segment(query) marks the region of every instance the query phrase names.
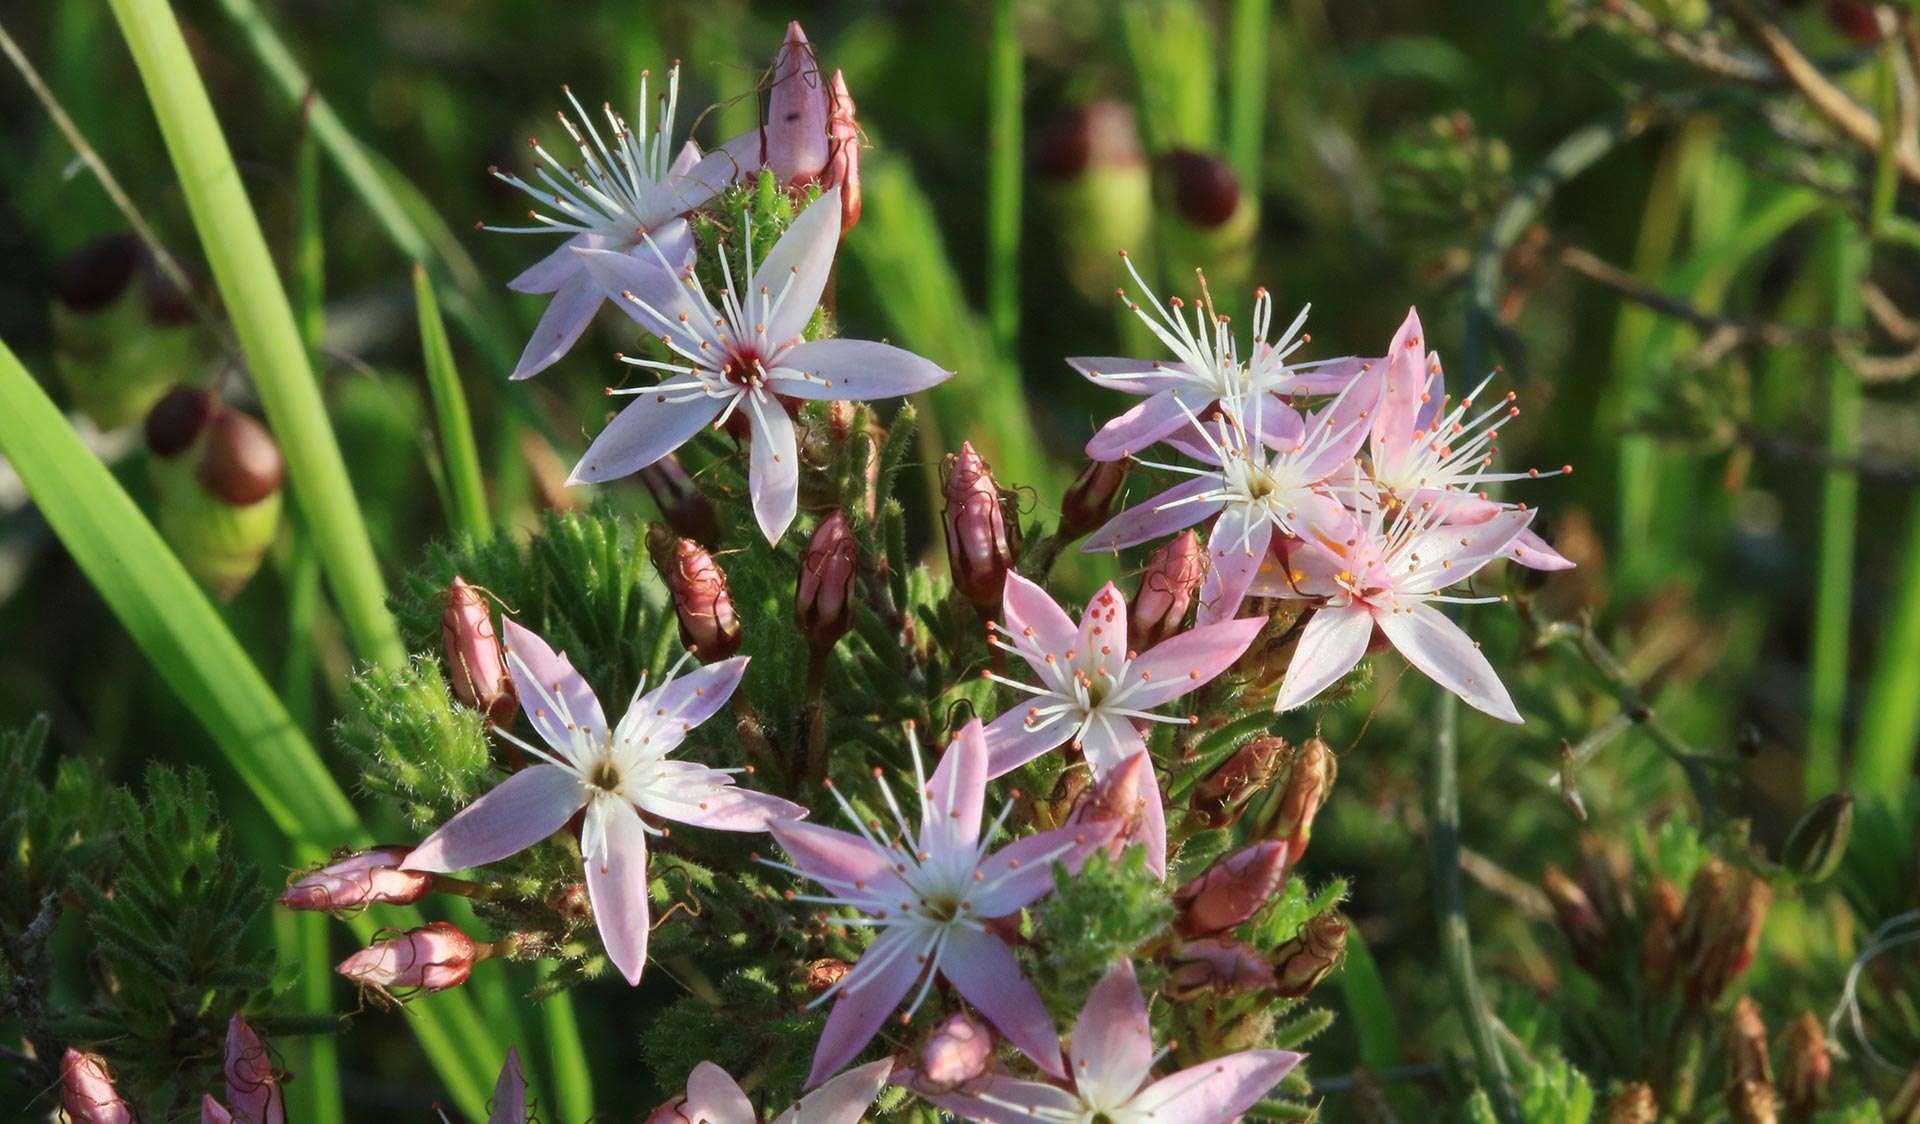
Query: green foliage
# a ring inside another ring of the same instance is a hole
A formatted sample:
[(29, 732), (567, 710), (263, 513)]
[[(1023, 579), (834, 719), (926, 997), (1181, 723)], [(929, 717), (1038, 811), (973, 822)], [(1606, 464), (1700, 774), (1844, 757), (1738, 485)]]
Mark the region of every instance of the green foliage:
[(1348, 886), (1344, 879), (1336, 879), (1311, 894), (1304, 881), (1296, 875), (1289, 878), (1284, 890), (1269, 905), (1264, 914), (1254, 920), (1255, 931), (1252, 941), (1257, 948), (1267, 949), (1292, 938), (1307, 921), (1338, 907), (1347, 896)]
[(1034, 913), (1034, 940), (1039, 951), (1033, 981), (1057, 1018), (1070, 1022), (1099, 978), (1118, 960), (1131, 956), (1146, 942), (1164, 931), (1174, 915), (1164, 885), (1145, 867), (1145, 850), (1129, 847), (1117, 861), (1096, 850), (1077, 875), (1068, 875), (1062, 867), (1055, 870), (1055, 890)]
[(110, 867), (117, 853), (117, 839), (99, 828), (112, 822), (107, 813), (114, 797), (95, 762), (75, 757), (60, 759), (52, 785), (41, 783), (48, 723), (43, 716), (22, 729), (0, 732), (0, 861), (0, 931), (12, 936), (28, 926), (47, 904), (48, 895), (59, 895)]
[(805, 997), (769, 980), (759, 968), (735, 972), (720, 981), (715, 992), (707, 996), (686, 995), (662, 1011), (644, 1036), (640, 1047), (659, 1085), (667, 1092), (680, 1088), (687, 1074), (702, 1061), (710, 1061), (737, 1075), (755, 1073), (764, 1077), (764, 1104), (783, 1107), (799, 1097), (825, 1018), (825, 1007), (804, 1009)]
[(395, 803), (411, 827), (428, 830), (477, 798), (485, 790), (489, 755), (483, 715), (454, 703), (436, 658), (418, 655), (399, 668), (369, 667), (354, 675), (350, 686), (358, 708), (338, 724), (337, 735), (359, 764), (363, 788)]

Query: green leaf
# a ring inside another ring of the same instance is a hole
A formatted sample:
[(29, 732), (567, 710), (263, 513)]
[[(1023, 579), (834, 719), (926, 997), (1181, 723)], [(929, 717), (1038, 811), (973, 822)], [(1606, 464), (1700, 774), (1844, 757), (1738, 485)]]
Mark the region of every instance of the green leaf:
[(452, 498), (450, 522), (454, 529), (479, 539), (487, 536), (491, 525), (477, 450), (466, 400), (430, 279), (424, 265), (415, 265), (414, 282), (426, 375), (439, 426), (445, 469)]

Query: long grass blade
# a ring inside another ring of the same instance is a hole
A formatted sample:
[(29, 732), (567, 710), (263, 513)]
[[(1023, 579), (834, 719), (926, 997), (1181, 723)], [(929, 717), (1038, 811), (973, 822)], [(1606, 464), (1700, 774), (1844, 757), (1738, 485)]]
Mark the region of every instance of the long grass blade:
[(1258, 200), (1265, 150), (1265, 124), (1268, 94), (1268, 75), (1272, 6), (1271, 0), (1233, 0), (1230, 19), (1230, 59), (1228, 118), (1226, 139), (1229, 161), (1247, 193)]
[(414, 283), (425, 370), (440, 431), (442, 453), (451, 503), (450, 522), (455, 530), (480, 539), (487, 535), (491, 526), (482, 473), (465, 394), (455, 367), (453, 355), (429, 275), (423, 264), (414, 266)]
[(991, 50), (988, 69), (989, 149), (987, 176), (988, 269), (987, 284), (988, 318), (999, 355), (1010, 360), (1017, 356), (1019, 325), (1019, 264), (1022, 206), (1024, 61), (1013, 0), (995, 0)]

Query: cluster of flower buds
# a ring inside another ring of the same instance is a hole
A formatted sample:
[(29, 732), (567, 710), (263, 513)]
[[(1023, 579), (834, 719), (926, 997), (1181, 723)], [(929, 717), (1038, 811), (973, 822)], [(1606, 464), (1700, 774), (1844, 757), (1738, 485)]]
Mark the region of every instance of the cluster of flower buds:
[(1627, 930), (1633, 909), (1619, 855), (1605, 846), (1597, 836), (1583, 835), (1580, 841), (1580, 857), (1572, 876), (1556, 864), (1546, 867), (1541, 885), (1553, 910), (1555, 923), (1567, 940), (1577, 964), (1597, 977), (1620, 963), (1618, 936)]
[(1139, 588), (1130, 603), (1128, 639), (1135, 651), (1145, 652), (1184, 630), (1190, 618), (1206, 573), (1207, 557), (1194, 530), (1186, 530), (1153, 552), (1140, 579)]
[(69, 1047), (63, 1056), (61, 1066), (61, 1106), (71, 1124), (132, 1124), (135, 1118), (130, 1106), (118, 1095), (104, 1058), (98, 1054), (84, 1053)]
[(1145, 245), (1150, 239), (1153, 209), (1151, 179), (1132, 106), (1118, 100), (1097, 100), (1066, 112), (1044, 135), (1036, 157), (1043, 190), (1056, 221), (1066, 272), (1072, 284), (1090, 301), (1100, 300), (1112, 292), (1112, 252), (1115, 247)]
[(507, 669), (489, 605), (479, 592), (457, 575), (443, 595), (444, 608), (441, 620), (441, 636), (453, 693), (461, 704), (485, 715), (491, 725), (511, 730), (518, 710), (517, 690)]
[(1188, 806), (1201, 825), (1212, 828), (1230, 827), (1252, 814), (1250, 837), (1286, 844), (1287, 862), (1296, 864), (1307, 850), (1314, 822), (1332, 790), (1337, 774), (1337, 761), (1324, 741), (1313, 737), (1296, 747), (1271, 735), (1256, 738), (1243, 745), (1195, 786)]
[(646, 541), (648, 552), (673, 601), (683, 644), (705, 665), (731, 658), (739, 649), (744, 636), (725, 574), (707, 549), (690, 539), (678, 537), (666, 528), (657, 525), (649, 529)]
[(381, 904), (412, 905), (433, 890), (434, 875), (401, 869), (412, 848), (390, 845), (340, 855), (330, 862), (292, 881), (279, 899), (280, 904), (294, 910), (337, 912)]
[(916, 1080), (915, 1087), (927, 1092), (941, 1093), (962, 1087), (984, 1075), (993, 1065), (998, 1038), (990, 1025), (969, 1011), (955, 1011), (935, 1025), (917, 1052)]
[(280, 523), (284, 462), (278, 446), (265, 427), (246, 414), (228, 407), (207, 390), (178, 385), (161, 397), (146, 417), (145, 436), (152, 455), (152, 475), (159, 498), (158, 526), (188, 569), (204, 585), (223, 598), (233, 596), (253, 577), (276, 534)]
[[(1670, 957), (1688, 1002), (1699, 1010), (1709, 1008), (1750, 968), (1773, 893), (1767, 882), (1749, 870), (1710, 856), (1703, 862), (1692, 879), (1677, 926), (1672, 929)], [(1649, 940), (1655, 928), (1650, 919)]]
[(837, 509), (820, 523), (803, 556), (796, 592), (795, 623), (809, 644), (817, 649), (831, 649), (852, 626), (854, 611), (854, 593), (858, 556), (858, 546), (845, 512)]
[(955, 589), (984, 614), (999, 615), (1006, 579), (1017, 559), (1017, 521), (1009, 518), (1005, 502), (989, 467), (969, 443), (963, 443), (959, 453), (948, 455), (943, 466), (944, 516), (950, 571)]
[(76, 406), (104, 430), (117, 428), (140, 419), (174, 383), (191, 377), (206, 360), (189, 297), (165, 277), (145, 243), (129, 232), (104, 237), (80, 247), (60, 266), (55, 279), (52, 325), (56, 366)]
[(491, 954), (491, 947), (479, 944), (449, 922), (435, 921), (405, 932), (394, 933), (351, 955), (335, 967), (339, 974), (378, 995), (403, 989), (433, 992), (457, 987), (468, 980), (475, 962)]
[(676, 535), (710, 546), (718, 544), (720, 533), (719, 515), (715, 504), (699, 487), (676, 455), (670, 453), (637, 472), (654, 501), (664, 522)]

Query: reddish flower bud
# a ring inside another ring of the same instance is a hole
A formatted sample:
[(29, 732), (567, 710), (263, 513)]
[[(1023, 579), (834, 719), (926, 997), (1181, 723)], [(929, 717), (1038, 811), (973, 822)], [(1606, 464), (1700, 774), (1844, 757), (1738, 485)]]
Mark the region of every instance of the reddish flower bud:
[(1877, 5), (1867, 0), (1827, 0), (1827, 14), (1829, 23), (1856, 46), (1873, 46), (1883, 37), (1883, 28), (1876, 9)]
[(202, 1101), (200, 1118), (201, 1124), (233, 1124), (234, 1116), (210, 1094), (205, 1094)]
[(818, 527), (802, 559), (795, 601), (795, 623), (810, 644), (818, 648), (830, 648), (849, 630), (854, 616), (853, 597), (857, 558), (857, 545), (844, 512), (836, 509)]
[(1287, 868), (1287, 845), (1283, 842), (1266, 842), (1238, 851), (1214, 863), (1207, 871), (1177, 889), (1172, 900), (1179, 913), (1174, 926), (1183, 936), (1192, 937), (1228, 932), (1250, 919), (1267, 904), (1280, 885)]
[(1225, 998), (1273, 988), (1276, 984), (1274, 969), (1250, 946), (1229, 938), (1208, 938), (1181, 942), (1169, 954), (1165, 992), (1175, 1002), (1188, 1002), (1207, 997)]
[(1651, 1087), (1643, 1082), (1625, 1086), (1607, 1105), (1601, 1119), (1601, 1124), (1657, 1124), (1659, 1117), (1659, 1107)]
[(238, 1013), (230, 1019), (225, 1044), (224, 1077), (226, 1085), (227, 1107), (236, 1124), (285, 1124), (285, 1107), (283, 1097), (270, 1057), (262, 1040)]
[(1330, 793), (1337, 775), (1337, 760), (1325, 742), (1317, 737), (1308, 740), (1293, 750), (1284, 762), (1279, 779), (1256, 800), (1254, 835), (1259, 838), (1287, 842), (1289, 863), (1296, 863), (1304, 856), (1310, 840), (1312, 825)]
[(335, 967), (338, 973), (363, 987), (383, 991), (410, 988), (432, 991), (447, 990), (467, 981), (480, 950), (473, 940), (450, 923), (436, 920), (424, 926), (383, 939), (355, 953)]
[(228, 597), (240, 590), (257, 570), (279, 527), (284, 464), (279, 448), (264, 426), (245, 414), (226, 407), (205, 390), (181, 386), (166, 393), (148, 413), (145, 429), (154, 458), (149, 465), (160, 501), (157, 523), (191, 573), (220, 596)]
[(1803, 815), (1782, 845), (1780, 865), (1804, 882), (1813, 883), (1821, 882), (1835, 871), (1844, 855), (1851, 832), (1853, 799), (1849, 794), (1832, 794), (1818, 802)]
[(1273, 965), (1276, 979), (1275, 992), (1285, 998), (1300, 998), (1310, 993), (1344, 958), (1348, 929), (1346, 919), (1335, 911), (1311, 918), (1302, 924), (1295, 937), (1275, 950)]
[(805, 987), (810, 997), (817, 998), (835, 986), (851, 972), (853, 966), (845, 961), (833, 958), (823, 958), (811, 962), (807, 967)]
[(841, 71), (835, 70), (830, 89), (831, 110), (828, 123), (829, 142), (829, 162), (822, 184), (823, 190), (840, 189), (842, 210), (842, 237), (858, 222), (862, 211), (859, 166), (860, 133), (855, 114), (856, 106), (849, 94)]
[[(1230, 827), (1239, 822), (1253, 798), (1265, 791), (1293, 755), (1293, 749), (1283, 738), (1262, 735), (1251, 740), (1239, 748), (1194, 787), (1189, 808), (1202, 827), (1218, 829)], [(1130, 623), (1129, 640), (1134, 636)]]
[(61, 1064), (61, 1105), (72, 1124), (132, 1124), (134, 1116), (129, 1106), (117, 1095), (104, 1059), (100, 1055), (80, 1052), (69, 1047), (63, 1056)]
[(700, 489), (676, 455), (668, 454), (639, 471), (638, 475), (653, 499), (665, 523), (678, 535), (706, 545), (718, 544), (720, 534), (719, 516), (714, 504)]
[(1005, 580), (1015, 561), (999, 490), (988, 465), (965, 441), (959, 453), (947, 456), (944, 467), (945, 523), (951, 574), (955, 589), (984, 613), (997, 614), (1001, 611)]
[(1098, 100), (1069, 110), (1054, 122), (1043, 136), (1037, 152), (1037, 166), (1044, 176), (1056, 180), (1076, 179), (1093, 166), (1142, 165), (1144, 158), (1133, 108), (1127, 103), (1114, 100)]
[(450, 686), (456, 698), (467, 707), (484, 713), (493, 725), (511, 729), (518, 709), (517, 690), (507, 669), (487, 601), (471, 586), (456, 575), (443, 596), (445, 604), (441, 621), (441, 637), (449, 671)]
[(968, 1012), (958, 1011), (940, 1021), (919, 1051), (914, 1084), (916, 1089), (935, 1094), (950, 1091), (978, 1078), (990, 1069), (994, 1059), (996, 1036), (987, 1023)]
[(1542, 887), (1553, 909), (1555, 923), (1567, 940), (1576, 961), (1588, 971), (1597, 974), (1605, 968), (1611, 946), (1612, 933), (1587, 893), (1557, 865), (1549, 865), (1543, 874)]
[(1783, 1044), (1783, 1062), (1780, 1089), (1791, 1116), (1798, 1121), (1811, 1117), (1826, 1101), (1832, 1074), (1832, 1064), (1824, 1024), (1811, 1012), (1804, 1012), (1790, 1026)]
[(412, 849), (406, 846), (390, 845), (343, 856), (301, 877), (289, 885), (278, 901), (289, 909), (330, 912), (379, 904), (413, 904), (431, 891), (433, 880), (430, 874), (399, 869)]
[(1753, 1080), (1734, 1080), (1726, 1088), (1726, 1103), (1732, 1124), (1778, 1124), (1778, 1099), (1772, 1086), (1766, 1082)]
[(206, 428), (204, 445), (196, 470), (196, 477), (214, 497), (231, 506), (244, 507), (258, 503), (279, 492), (284, 480), (284, 461), (278, 445), (264, 426), (247, 414), (222, 407), (215, 411)]
[(1195, 226), (1203, 228), (1218, 227), (1233, 217), (1240, 203), (1242, 192), (1238, 179), (1226, 161), (1216, 156), (1185, 149), (1174, 149), (1160, 159), (1171, 189), (1172, 201), (1182, 217)]
[(1759, 1008), (1751, 998), (1742, 996), (1735, 1003), (1723, 1033), (1728, 1081), (1747, 1080), (1771, 1084), (1772, 1070), (1769, 1056), (1766, 1030)]
[(116, 302), (140, 273), (147, 269), (150, 258), (146, 245), (131, 232), (123, 232), (99, 238), (82, 246), (62, 262), (55, 274), (54, 295), (61, 305), (74, 312), (94, 312)]
[(652, 559), (674, 602), (683, 644), (703, 663), (709, 664), (732, 657), (740, 647), (744, 635), (724, 573), (707, 550), (689, 539), (677, 538), (663, 527), (655, 526), (649, 530), (647, 542)]
[(799, 187), (816, 181), (827, 168), (829, 157), (828, 127), (831, 110), (827, 85), (809, 42), (797, 21), (789, 23), (785, 40), (776, 56), (764, 135), (765, 161), (783, 187)]
[(1087, 790), (1068, 819), (1069, 824), (1110, 822), (1122, 825), (1104, 847), (1111, 857), (1118, 859), (1131, 844), (1144, 841), (1138, 838), (1143, 827), (1147, 796), (1154, 786), (1151, 757), (1147, 752), (1136, 754)]
[(211, 392), (195, 386), (179, 385), (166, 392), (149, 412), (143, 425), (149, 450), (159, 457), (173, 458), (195, 444), (220, 405)]
[(1702, 1009), (1712, 1006), (1751, 965), (1771, 899), (1771, 890), (1767, 883), (1746, 869), (1735, 867), (1711, 856), (1698, 869), (1690, 885), (1675, 945), (1688, 1002)]
[(1066, 492), (1063, 499), (1058, 531), (1061, 537), (1067, 540), (1077, 539), (1097, 529), (1107, 521), (1112, 512), (1114, 503), (1131, 468), (1131, 460), (1090, 461)]
[(1656, 877), (1649, 885), (1645, 911), (1646, 919), (1642, 949), (1642, 975), (1655, 993), (1669, 992), (1677, 980), (1678, 959), (1675, 944), (1684, 910), (1683, 900), (1677, 888), (1665, 879)]
[(1208, 557), (1195, 532), (1188, 529), (1160, 547), (1150, 556), (1135, 596), (1129, 603), (1129, 643), (1137, 652), (1144, 652), (1184, 630), (1206, 572)]

